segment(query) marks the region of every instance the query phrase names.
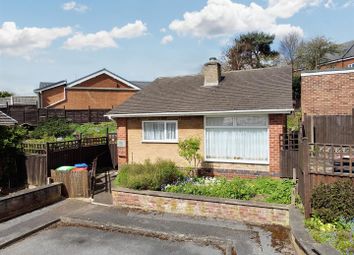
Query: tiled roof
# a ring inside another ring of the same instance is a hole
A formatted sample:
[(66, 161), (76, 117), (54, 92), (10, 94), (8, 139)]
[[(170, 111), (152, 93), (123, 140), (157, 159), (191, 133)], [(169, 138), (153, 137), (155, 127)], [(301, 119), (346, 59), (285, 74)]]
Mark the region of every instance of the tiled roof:
[(327, 54), (323, 60), (322, 64), (333, 61), (349, 58), (354, 58), (354, 40), (350, 41), (349, 41), (342, 44), (339, 44), (338, 53), (332, 54)]
[(146, 81), (129, 81), (132, 83), (142, 89), (143, 88), (151, 84), (153, 82), (148, 81), (150, 82)]
[(1, 110), (0, 113), (0, 126), (12, 126), (18, 123), (16, 120), (2, 112)]
[(219, 85), (207, 87), (203, 86), (204, 80), (203, 75), (197, 75), (181, 76), (166, 78), (159, 78), (154, 81), (148, 86), (134, 95), (124, 103), (110, 111), (107, 115), (118, 114), (125, 114), (175, 112), (195, 112), (218, 111), (258, 110), (277, 109), (292, 109), (292, 74), (291, 67), (280, 67), (249, 70), (235, 71), (223, 73), (223, 78)]
[(35, 89), (34, 92), (38, 92), (43, 90), (53, 88), (60, 85), (66, 85), (66, 80), (60, 80), (62, 81), (54, 82), (40, 82), (39, 87), (40, 88)]

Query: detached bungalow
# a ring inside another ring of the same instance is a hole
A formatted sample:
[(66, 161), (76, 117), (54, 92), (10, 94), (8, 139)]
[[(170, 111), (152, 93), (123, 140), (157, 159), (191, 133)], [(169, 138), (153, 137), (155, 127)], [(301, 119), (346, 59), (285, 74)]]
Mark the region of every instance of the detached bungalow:
[(292, 75), (290, 67), (281, 67), (252, 70), (235, 71), (222, 73), (220, 65), (215, 58), (211, 58), (209, 62), (204, 65), (203, 74), (162, 78), (157, 79), (119, 106), (110, 111), (107, 115), (117, 121), (118, 147), (118, 161), (120, 165), (133, 162), (142, 162), (147, 159), (154, 160), (158, 158), (171, 159), (181, 166), (188, 166), (187, 162), (178, 155), (178, 141), (191, 137), (199, 137), (201, 141), (201, 150), (204, 160), (201, 171), (211, 175), (225, 175), (230, 177), (236, 175), (259, 175), (280, 176), (280, 154), (279, 137), (286, 128), (286, 115), (292, 111)]

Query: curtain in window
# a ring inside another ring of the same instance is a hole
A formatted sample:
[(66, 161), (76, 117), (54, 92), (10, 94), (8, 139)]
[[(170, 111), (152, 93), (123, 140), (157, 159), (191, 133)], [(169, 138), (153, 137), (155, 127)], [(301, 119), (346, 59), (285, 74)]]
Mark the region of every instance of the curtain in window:
[(163, 140), (165, 139), (164, 128), (164, 122), (144, 122), (144, 140)]
[(206, 128), (206, 159), (227, 160), (233, 160), (268, 161), (268, 139), (267, 128)]
[(166, 140), (176, 140), (176, 128), (177, 130), (176, 124), (175, 122), (166, 122)]

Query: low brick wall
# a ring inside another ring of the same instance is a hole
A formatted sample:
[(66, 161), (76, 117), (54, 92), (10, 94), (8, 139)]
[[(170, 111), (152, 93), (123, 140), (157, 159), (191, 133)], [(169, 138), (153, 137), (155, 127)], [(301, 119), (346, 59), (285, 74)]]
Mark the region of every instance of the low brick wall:
[(216, 198), (163, 192), (149, 191), (140, 191), (122, 188), (113, 188), (112, 193), (114, 206), (169, 213), (182, 214), (182, 215), (207, 217), (241, 221), (252, 224), (273, 224), (285, 226), (289, 226), (289, 207), (285, 205), (270, 204), (258, 202), (244, 201), (229, 199)]
[(47, 185), (36, 188), (20, 191), (5, 197), (0, 198), (0, 222), (4, 221), (9, 219), (45, 206), (56, 202), (61, 200), (61, 183), (55, 183)]

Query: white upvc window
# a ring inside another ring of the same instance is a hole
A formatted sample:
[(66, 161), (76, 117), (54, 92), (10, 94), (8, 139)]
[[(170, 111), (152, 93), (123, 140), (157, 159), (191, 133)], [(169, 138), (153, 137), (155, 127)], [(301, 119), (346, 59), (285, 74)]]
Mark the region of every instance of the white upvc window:
[(269, 164), (269, 147), (268, 124), (268, 115), (233, 115), (235, 116), (211, 117), (205, 117), (205, 160), (212, 162), (232, 162)]
[(354, 63), (350, 63), (352, 64), (348, 64), (348, 68), (354, 68)]
[(143, 138), (142, 140), (143, 142), (170, 143), (177, 143), (178, 141), (178, 122), (175, 120), (160, 120), (156, 121), (143, 121), (142, 124), (142, 134)]

